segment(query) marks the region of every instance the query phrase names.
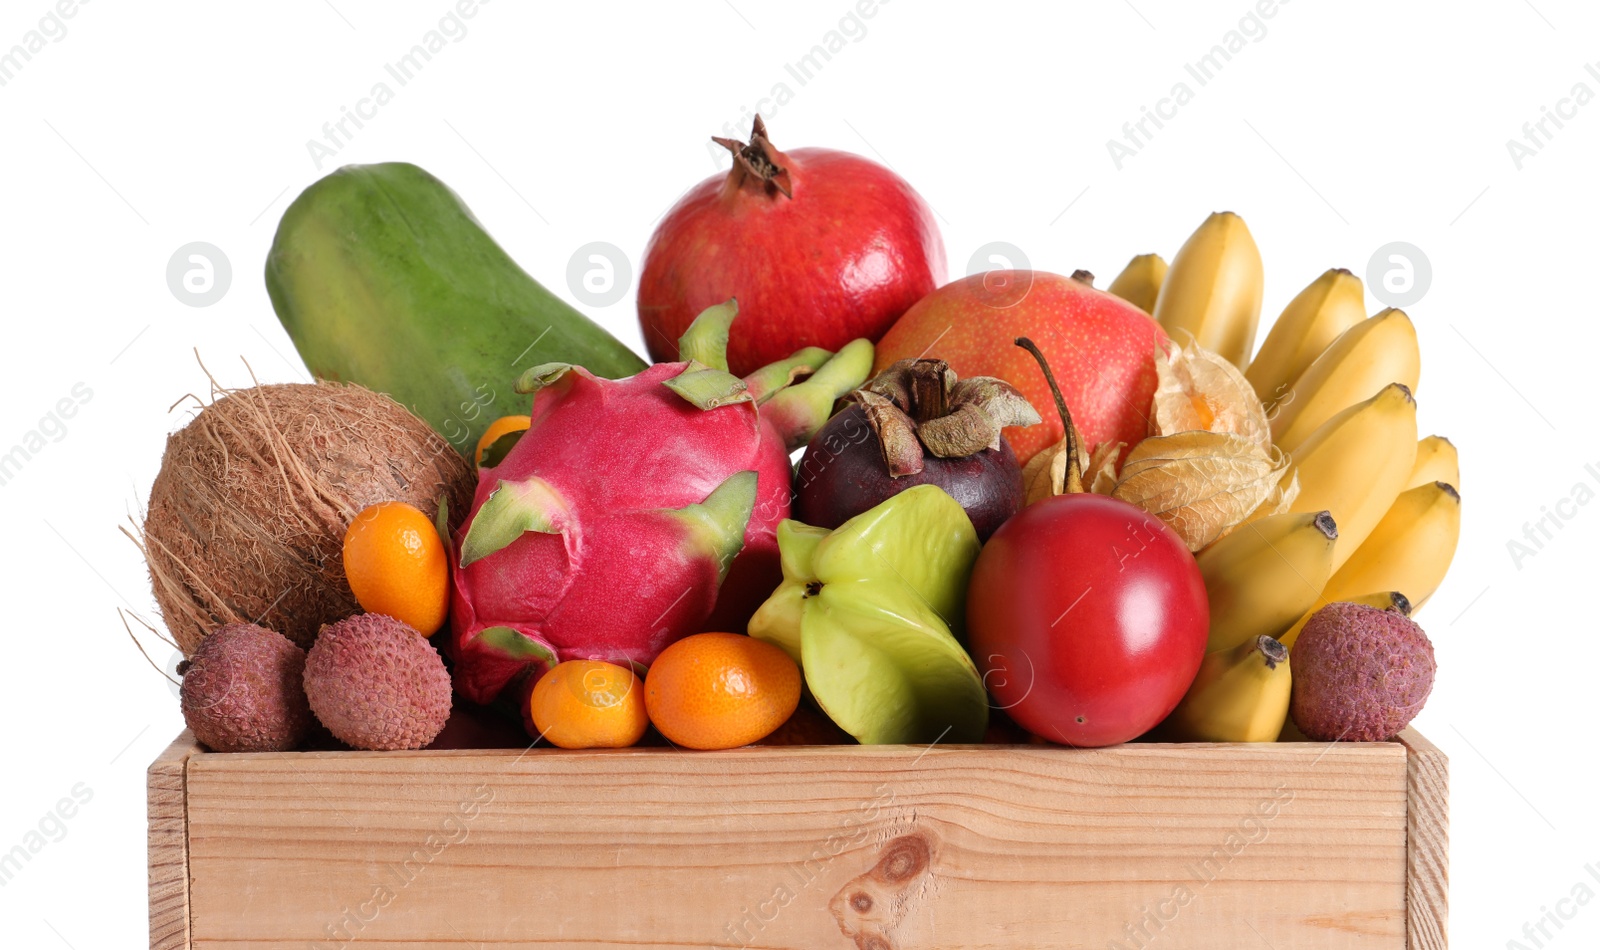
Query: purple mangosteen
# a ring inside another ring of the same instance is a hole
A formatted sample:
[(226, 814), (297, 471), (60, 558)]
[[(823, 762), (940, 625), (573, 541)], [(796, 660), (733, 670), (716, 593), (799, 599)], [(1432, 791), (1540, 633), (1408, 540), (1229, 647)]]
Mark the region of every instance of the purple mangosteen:
[(942, 488), (966, 509), (980, 540), (985, 540), (1024, 503), (1023, 473), (1013, 450), (1000, 434), (1005, 426), (1029, 426), (1040, 421), (1037, 411), (1012, 385), (994, 377), (971, 377), (962, 381), (943, 359), (900, 360), (846, 398), (847, 406), (831, 418), (809, 443), (796, 470), (794, 518), (807, 524), (830, 529), (911, 487), (928, 483)]

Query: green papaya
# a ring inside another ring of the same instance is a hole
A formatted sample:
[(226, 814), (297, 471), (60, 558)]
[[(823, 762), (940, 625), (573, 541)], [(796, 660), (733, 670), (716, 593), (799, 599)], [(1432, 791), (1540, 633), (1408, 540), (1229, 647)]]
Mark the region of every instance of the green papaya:
[(598, 325), (537, 283), (492, 239), (452, 189), (426, 171), (407, 162), (345, 166), (310, 185), (285, 211), (266, 261), (266, 284), (276, 313), (311, 372), (318, 378), (351, 382), (388, 394), (417, 413), (469, 459), (480, 436), (496, 417), (528, 412), (530, 398), (512, 391), (522, 371), (541, 362), (570, 362), (608, 379), (632, 375), (646, 367), (642, 359)]

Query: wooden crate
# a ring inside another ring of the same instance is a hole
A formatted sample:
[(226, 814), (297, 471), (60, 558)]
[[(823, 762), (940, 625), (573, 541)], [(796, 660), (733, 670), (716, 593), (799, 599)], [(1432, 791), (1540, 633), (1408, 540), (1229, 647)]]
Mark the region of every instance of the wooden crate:
[(879, 950), (1072, 947), (1432, 950), (1446, 946), (1447, 764), (1444, 755), (1412, 730), (1393, 742), (1372, 744), (1176, 745), (1138, 743), (1095, 751), (1034, 746), (760, 747), (702, 754), (659, 748), (598, 752), (489, 749), (387, 753), (321, 752), (231, 755), (202, 752), (185, 733), (149, 769), (150, 945), (157, 950), (265, 950), (271, 948), (739, 947)]

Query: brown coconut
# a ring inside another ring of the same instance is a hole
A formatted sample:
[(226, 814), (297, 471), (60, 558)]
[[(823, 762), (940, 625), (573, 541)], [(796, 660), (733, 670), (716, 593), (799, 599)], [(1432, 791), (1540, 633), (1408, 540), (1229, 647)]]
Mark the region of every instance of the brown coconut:
[(469, 507), (474, 480), (472, 466), (428, 425), (394, 400), (354, 384), (264, 384), (250, 388), (213, 391), (213, 401), (168, 439), (160, 471), (153, 483), (141, 539), (155, 594), (165, 622), (184, 654), (191, 655), (206, 633), (228, 623), (261, 624), (309, 649), (320, 627), (360, 611), (342, 570), (342, 540), (348, 524), (364, 508), (382, 501), (403, 501), (435, 518), (440, 495), (448, 495), (451, 516), (458, 519)]

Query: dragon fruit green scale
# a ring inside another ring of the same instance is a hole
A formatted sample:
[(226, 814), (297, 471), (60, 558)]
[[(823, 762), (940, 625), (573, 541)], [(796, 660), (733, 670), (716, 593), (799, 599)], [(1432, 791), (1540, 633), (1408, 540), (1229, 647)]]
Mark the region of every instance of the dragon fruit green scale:
[(580, 658), (648, 665), (663, 648), (683, 636), (705, 629), (742, 630), (755, 609), (782, 581), (775, 527), (790, 514), (791, 472), (788, 453), (821, 427), (837, 397), (864, 382), (872, 361), (871, 344), (859, 340), (832, 354), (811, 348), (741, 379), (727, 373), (723, 352), (736, 305), (732, 302), (707, 309), (679, 342), (687, 361), (654, 365), (630, 378), (612, 381), (567, 364), (544, 364), (523, 374), (517, 390), (533, 393), (530, 427), (498, 464), (482, 470), (469, 517), (453, 539), (451, 637), (457, 689), (472, 702), (489, 703), (517, 678), (563, 660)]

